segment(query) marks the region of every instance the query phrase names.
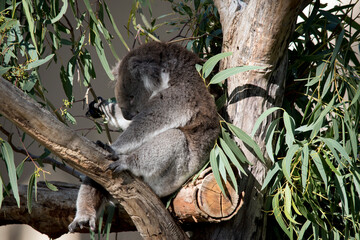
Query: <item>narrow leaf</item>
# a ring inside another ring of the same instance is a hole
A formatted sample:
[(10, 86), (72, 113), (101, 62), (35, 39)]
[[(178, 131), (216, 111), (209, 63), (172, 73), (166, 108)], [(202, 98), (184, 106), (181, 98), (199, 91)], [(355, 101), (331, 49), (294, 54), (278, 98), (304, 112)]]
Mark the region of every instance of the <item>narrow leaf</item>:
[(282, 109), (281, 110), (283, 109), (278, 107), (277, 107), (273, 107), (269, 109), (268, 109), (262, 113), (256, 121), (254, 125), (253, 129), (250, 135), (250, 136), (254, 137), (254, 136), (260, 125), (264, 120), (265, 119), (271, 114), (275, 111)]
[(288, 228), (287, 228), (282, 216), (280, 209), (279, 202), (279, 193), (278, 193), (273, 197), (272, 204), (272, 205), (274, 213), (275, 218), (282, 229), (288, 236), (289, 238), (290, 236), (290, 232)]
[(231, 149), (232, 151), (236, 156), (242, 163), (251, 164), (247, 159), (241, 150), (237, 145), (234, 140), (230, 138), (230, 136), (227, 132), (223, 131), (222, 134), (223, 138), (227, 144)]
[(237, 137), (245, 143), (250, 147), (251, 147), (259, 159), (263, 162), (265, 162), (264, 158), (259, 146), (258, 145), (251, 137), (242, 130), (234, 125), (228, 123), (226, 124), (230, 127), (229, 128), (235, 135)]
[(27, 70), (29, 70), (37, 67), (44, 64), (53, 58), (54, 54), (52, 54), (48, 55), (45, 59), (39, 59), (32, 62), (27, 65)]
[(294, 120), (285, 110), (283, 115), (284, 123), (286, 131), (285, 138), (286, 143), (289, 147), (290, 148), (293, 144), (295, 140), (295, 133), (294, 124), (295, 126)]
[(68, 4), (68, 0), (62, 0), (63, 4), (62, 8), (60, 10), (59, 14), (52, 19), (51, 18), (51, 23), (53, 24), (60, 20), (66, 12), (67, 10)]
[(212, 71), (216, 64), (222, 59), (231, 55), (233, 54), (230, 52), (225, 52), (216, 55), (210, 58), (204, 63), (203, 68), (203, 77), (206, 78), (207, 78)]
[(294, 156), (299, 149), (299, 145), (295, 144), (291, 146), (282, 162), (282, 170), (288, 182), (289, 181), (292, 185), (291, 174), (291, 164)]
[(262, 186), (261, 191), (265, 189), (273, 178), (279, 171), (281, 169), (280, 164), (282, 163), (282, 159), (281, 161), (275, 162), (275, 163), (271, 169), (267, 172), (266, 177)]
[(214, 175), (214, 177), (224, 196), (226, 196), (225, 190), (222, 182), (219, 170), (217, 159), (215, 152), (215, 148), (214, 147), (210, 153), (210, 164), (212, 168), (212, 171)]
[(301, 174), (301, 179), (303, 190), (304, 193), (307, 185), (308, 172), (309, 166), (309, 151), (308, 144), (305, 144), (302, 149), (301, 155), (302, 159)]
[(224, 139), (220, 138), (219, 137), (221, 146), (225, 153), (229, 158), (236, 168), (242, 172), (246, 175), (245, 171), (242, 167), (238, 161), (236, 157), (230, 148), (226, 143)]
[(323, 179), (325, 186), (326, 190), (328, 185), (327, 175), (323, 166), (323, 164), (319, 155), (316, 151), (312, 150), (310, 154), (310, 155), (314, 162), (319, 172), (322, 179)]
[(36, 173), (33, 173), (30, 178), (28, 183), (27, 194), (27, 202), (28, 212), (31, 213), (32, 209), (32, 204), (33, 196), (34, 186), (36, 183)]
[[(237, 193), (238, 191), (238, 187), (236, 178), (231, 166), (226, 156), (221, 148), (219, 148), (219, 153), (220, 161), (222, 161), (225, 167), (227, 173), (230, 178), (234, 188), (236, 191)], [(225, 144), (224, 142), (220, 137), (220, 141), (221, 141)], [(224, 179), (225, 183), (226, 182), (225, 180), (227, 179)], [(233, 156), (234, 158), (236, 157), (234, 156)]]
[(1, 148), (2, 156), (6, 164), (8, 174), (11, 187), (14, 197), (17, 203), (18, 207), (20, 207), (20, 199), (17, 180), (16, 170), (13, 151), (9, 143), (5, 141), (1, 141)]
[(240, 67), (235, 67), (226, 69), (219, 72), (211, 79), (209, 84), (216, 84), (221, 82), (229, 77), (239, 73), (251, 70), (262, 69), (265, 67), (253, 66), (242, 66)]
[(53, 191), (58, 191), (58, 188), (56, 186), (49, 182), (45, 180), (45, 183), (48, 188)]

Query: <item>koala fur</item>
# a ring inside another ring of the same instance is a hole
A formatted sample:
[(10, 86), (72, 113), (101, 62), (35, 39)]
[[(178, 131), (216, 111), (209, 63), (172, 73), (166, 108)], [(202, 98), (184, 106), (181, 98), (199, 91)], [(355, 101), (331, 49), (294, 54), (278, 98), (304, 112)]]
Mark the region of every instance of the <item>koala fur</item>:
[[(102, 104), (101, 109), (107, 117), (110, 124), (124, 130), (111, 146), (111, 151), (117, 160), (108, 167), (116, 173), (126, 170), (143, 179), (159, 197), (167, 196), (179, 189), (186, 180), (200, 170), (208, 159), (210, 151), (218, 135), (220, 126), (214, 101), (194, 65), (202, 62), (195, 54), (176, 44), (153, 42), (141, 46), (127, 54), (115, 70), (114, 74), (117, 79), (115, 90), (117, 104), (109, 103)], [(94, 230), (95, 226), (96, 212), (100, 206), (101, 196), (96, 186), (92, 187), (91, 181), (88, 177), (81, 186), (77, 202), (77, 212), (73, 223), (69, 225), (69, 230), (73, 231), (77, 226), (88, 225)]]

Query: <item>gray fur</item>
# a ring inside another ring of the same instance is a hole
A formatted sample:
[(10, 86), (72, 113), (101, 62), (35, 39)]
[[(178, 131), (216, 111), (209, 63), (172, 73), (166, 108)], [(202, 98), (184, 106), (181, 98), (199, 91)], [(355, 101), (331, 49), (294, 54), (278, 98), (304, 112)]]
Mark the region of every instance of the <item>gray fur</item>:
[[(195, 68), (195, 64), (202, 62), (196, 55), (177, 45), (153, 42), (142, 46), (130, 52), (121, 62), (118, 66), (118, 70), (114, 72), (117, 77), (117, 82), (115, 88), (115, 94), (118, 105), (104, 105), (102, 109), (109, 119), (110, 124), (125, 129), (111, 146), (118, 160), (108, 166), (116, 173), (126, 170), (143, 179), (159, 197), (164, 197), (174, 192), (182, 186), (186, 180), (200, 170), (208, 159), (209, 153), (219, 133), (219, 124), (214, 100)], [(82, 189), (78, 193), (89, 196), (78, 196), (79, 200), (92, 198), (90, 190), (86, 191)], [(78, 203), (77, 213), (81, 211), (83, 215), (89, 201)], [(69, 227), (72, 232), (79, 223), (76, 218)], [(84, 222), (83, 217), (77, 214), (77, 218)], [(93, 213), (89, 219), (95, 218)]]

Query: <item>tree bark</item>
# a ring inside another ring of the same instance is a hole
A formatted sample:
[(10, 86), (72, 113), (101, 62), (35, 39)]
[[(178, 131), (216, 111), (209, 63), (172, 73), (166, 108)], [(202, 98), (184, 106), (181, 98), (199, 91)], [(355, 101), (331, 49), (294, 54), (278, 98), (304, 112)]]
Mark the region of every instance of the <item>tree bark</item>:
[[(76, 207), (76, 200), (79, 187), (78, 185), (56, 182), (52, 182), (58, 189), (58, 191), (53, 191), (47, 188), (44, 182), (39, 182), (37, 185), (37, 200), (33, 201), (31, 214), (28, 212), (27, 201), (27, 185), (19, 185), (19, 192), (21, 204), (19, 209), (14, 198), (12, 197), (5, 197), (0, 212), (0, 226), (11, 224), (26, 224), (32, 227), (38, 231), (55, 239), (68, 232), (68, 226), (74, 218)], [(111, 231), (113, 232), (126, 231), (135, 231), (136, 229), (128, 214), (120, 206), (114, 215)], [(80, 232), (88, 232), (88, 229), (83, 228)]]
[(150, 189), (147, 185), (137, 178), (126, 172), (124, 172), (117, 176), (112, 175), (112, 171), (106, 169), (110, 162), (105, 159), (107, 153), (86, 138), (80, 136), (60, 122), (56, 118), (9, 82), (0, 77), (0, 113), (30, 135), (36, 140), (65, 161), (71, 166), (85, 174), (104, 187), (124, 208), (131, 218), (140, 234), (145, 239), (187, 239), (188, 237), (177, 224), (165, 208), (160, 200)]
[[(31, 213), (28, 212), (27, 199), (27, 185), (19, 185), (20, 204), (19, 208), (14, 197), (10, 196), (5, 197), (0, 210), (0, 226), (11, 224), (27, 224), (42, 233), (47, 235), (51, 238), (57, 238), (68, 232), (68, 226), (72, 221), (75, 215), (77, 194), (79, 189), (78, 185), (59, 182), (52, 182), (58, 189), (58, 191), (53, 191), (48, 188), (44, 182), (37, 183), (37, 190), (36, 201), (33, 200)], [(242, 206), (242, 200), (228, 182), (227, 186), (229, 187), (231, 199), (225, 199), (220, 190), (210, 169), (206, 169), (194, 182), (190, 182), (182, 188), (174, 199), (169, 209), (171, 214), (182, 223), (190, 224), (194, 224), (198, 222), (219, 222), (227, 220), (233, 217)], [(122, 206), (117, 205), (110, 232), (135, 231), (136, 229), (134, 224), (129, 216)], [(88, 229), (83, 228), (80, 232), (88, 232)]]
[[(228, 78), (227, 82), (229, 101), (227, 108), (228, 120), (246, 132), (250, 133), (256, 120), (266, 109), (276, 106), (281, 106), (282, 102), (287, 66), (287, 50), (290, 36), (293, 31), (298, 14), (311, 0), (251, 0), (245, 1), (215, 0), (215, 4), (219, 11), (223, 32), (223, 52), (233, 52), (231, 56), (222, 61), (220, 70), (235, 66), (250, 65), (262, 66), (266, 69), (247, 72)], [(242, 176), (240, 190), (245, 192), (244, 204), (237, 215), (231, 221), (218, 224), (206, 224), (194, 229), (195, 239), (264, 239), (266, 232), (266, 218), (262, 211), (264, 200), (264, 194), (260, 190), (270, 163), (264, 164), (239, 142), (241, 148), (252, 165), (248, 167), (248, 177)], [(258, 144), (265, 154), (265, 131), (274, 117), (269, 117), (262, 125), (255, 136)]]

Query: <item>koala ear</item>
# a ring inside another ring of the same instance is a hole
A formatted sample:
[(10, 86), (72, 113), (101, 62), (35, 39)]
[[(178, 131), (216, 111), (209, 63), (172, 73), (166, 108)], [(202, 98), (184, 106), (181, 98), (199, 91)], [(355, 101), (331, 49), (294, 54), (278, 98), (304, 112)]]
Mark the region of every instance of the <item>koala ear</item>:
[(118, 61), (116, 65), (111, 69), (113, 70), (111, 70), (115, 80), (117, 80), (119, 76), (120, 67), (121, 61)]

